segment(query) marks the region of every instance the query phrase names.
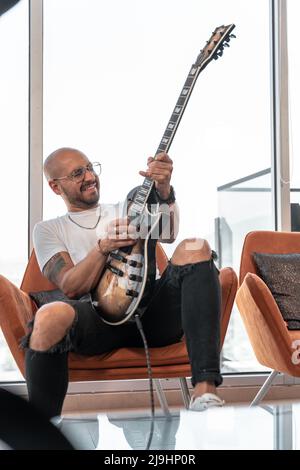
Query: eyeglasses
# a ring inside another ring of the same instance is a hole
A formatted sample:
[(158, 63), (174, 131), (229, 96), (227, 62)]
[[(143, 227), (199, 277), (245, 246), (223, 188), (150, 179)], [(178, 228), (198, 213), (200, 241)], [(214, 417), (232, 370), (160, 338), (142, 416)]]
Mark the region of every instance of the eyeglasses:
[(57, 178), (52, 179), (52, 181), (56, 181), (65, 179), (69, 179), (76, 183), (79, 183), (83, 181), (86, 173), (88, 171), (96, 175), (100, 175), (101, 171), (101, 163), (97, 162), (92, 162), (94, 163), (90, 163), (84, 167), (79, 167), (72, 171), (69, 175)]

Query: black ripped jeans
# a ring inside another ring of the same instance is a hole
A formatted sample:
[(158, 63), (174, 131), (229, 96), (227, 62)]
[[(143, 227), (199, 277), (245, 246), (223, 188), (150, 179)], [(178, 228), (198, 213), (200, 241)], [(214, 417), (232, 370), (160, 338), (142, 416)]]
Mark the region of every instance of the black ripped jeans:
[[(217, 269), (212, 258), (210, 260), (182, 266), (175, 266), (170, 263), (160, 279), (156, 281), (154, 291), (146, 310), (141, 319), (149, 347), (159, 347), (179, 342), (184, 333), (192, 371), (192, 384), (208, 380), (217, 386), (222, 383), (219, 366), (220, 341), (220, 287)], [(122, 347), (143, 347), (142, 339), (135, 323), (131, 321), (117, 327), (105, 324), (89, 300), (71, 300), (67, 302), (74, 307), (76, 314), (73, 324), (65, 338), (46, 352), (37, 352), (29, 348), (30, 332), (23, 343), (26, 349), (26, 377), (30, 401), (48, 417), (60, 415), (68, 384), (68, 350), (83, 355), (92, 355), (101, 354)]]

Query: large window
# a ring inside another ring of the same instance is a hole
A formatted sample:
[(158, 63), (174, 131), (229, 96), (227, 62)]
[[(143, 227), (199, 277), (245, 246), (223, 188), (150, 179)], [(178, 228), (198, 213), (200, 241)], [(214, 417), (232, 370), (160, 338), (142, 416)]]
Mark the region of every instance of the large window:
[[(231, 265), (238, 271), (242, 242), (247, 231), (255, 229), (272, 229), (271, 161), (269, 0), (201, 0), (139, 0), (85, 0), (44, 0), (44, 153), (43, 158), (60, 146), (70, 146), (82, 149), (92, 161), (99, 160), (103, 166), (101, 178), (101, 200), (108, 203), (122, 200), (130, 189), (143, 181), (137, 171), (145, 168), (147, 157), (155, 152), (190, 67), (216, 27), (223, 24), (235, 23), (237, 39), (232, 40), (231, 46), (218, 61), (214, 61), (201, 73), (174, 141), (169, 153), (174, 161), (173, 182), (181, 211), (181, 229), (176, 243), (189, 236), (204, 236), (219, 253), (220, 266)], [(0, 19), (0, 49), (1, 67), (0, 112), (2, 162), (11, 170), (4, 173), (0, 190), (4, 228), (1, 235), (0, 272), (19, 286), (27, 260), (28, 217), (28, 1), (24, 0)], [(223, 371), (259, 370), (238, 313), (234, 308), (223, 353)], [(297, 0), (289, 0), (291, 82), (292, 86), (292, 117), (297, 125), (297, 83), (298, 73), (296, 42), (291, 39), (297, 37)], [(62, 214), (65, 209), (61, 199), (52, 193), (45, 182), (43, 206), (45, 219)], [(1, 377), (16, 377), (13, 364), (5, 343), (1, 337)], [(297, 131), (293, 128), (292, 187), (300, 188), (297, 178)], [(164, 246), (169, 256), (176, 245)], [(296, 190), (293, 194), (295, 204), (300, 204)], [(32, 201), (38, 206), (42, 201)]]
[[(259, 228), (272, 229), (271, 208), (270, 176), (265, 176), (264, 183), (268, 190), (267, 196), (245, 191), (244, 197), (238, 192), (220, 191), (227, 184), (270, 168), (271, 155), (270, 116), (269, 0), (253, 0), (247, 2), (238, 0), (190, 0), (141, 0), (114, 0), (109, 2), (96, 0), (44, 0), (44, 144), (45, 156), (58, 147), (70, 146), (82, 149), (92, 160), (100, 160), (104, 166), (101, 181), (101, 198), (103, 202), (114, 202), (123, 199), (129, 190), (141, 182), (138, 170), (145, 168), (147, 157), (155, 152), (190, 67), (216, 27), (223, 24), (236, 23), (236, 38), (221, 59), (211, 63), (200, 76), (169, 154), (174, 161), (173, 180), (181, 210), (181, 228), (177, 243), (188, 236), (201, 236), (209, 239), (213, 247), (223, 247), (222, 260), (230, 251), (232, 256), (225, 261), (238, 269), (242, 239), (248, 230)], [(227, 362), (236, 370), (244, 369), (243, 364), (253, 371), (257, 366), (238, 314), (234, 312), (225, 348)], [(65, 210), (58, 197), (45, 188), (44, 193), (44, 218), (54, 217)], [(170, 255), (175, 246), (166, 246), (167, 251)], [(229, 230), (231, 234), (231, 243), (226, 238)]]
[[(24, 1), (0, 18), (0, 61), (1, 65), (0, 92), (0, 126), (1, 132), (0, 149), (2, 168), (2, 175), (0, 188), (1, 208), (1, 240), (0, 273), (19, 286), (27, 262), (28, 224), (28, 110), (28, 2)], [(19, 378), (20, 376), (4, 340), (0, 334), (0, 380), (7, 380)]]
[(300, 12), (300, 4), (295, 0), (288, 0), (288, 28), (289, 68), (289, 91), (290, 123), (290, 176), (292, 213), (292, 229), (300, 232), (300, 160), (299, 156), (300, 152), (300, 136), (299, 132), (300, 116), (300, 93), (299, 89), (300, 69), (300, 62), (298, 46), (298, 39), (299, 29), (298, 20)]

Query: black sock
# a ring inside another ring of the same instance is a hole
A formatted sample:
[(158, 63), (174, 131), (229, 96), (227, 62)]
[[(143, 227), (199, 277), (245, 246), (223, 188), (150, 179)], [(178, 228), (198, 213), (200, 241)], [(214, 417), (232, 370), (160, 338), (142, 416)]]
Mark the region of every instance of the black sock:
[(31, 404), (49, 419), (55, 416), (60, 416), (68, 385), (68, 352), (59, 352), (55, 353), (39, 352), (27, 348), (25, 355), (25, 369), (29, 400)]

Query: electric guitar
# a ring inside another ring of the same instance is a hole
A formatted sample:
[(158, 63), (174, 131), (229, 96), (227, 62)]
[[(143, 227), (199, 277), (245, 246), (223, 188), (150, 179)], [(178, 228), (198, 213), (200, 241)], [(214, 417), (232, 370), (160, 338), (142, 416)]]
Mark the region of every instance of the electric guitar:
[[(94, 305), (98, 310), (104, 322), (113, 325), (119, 325), (131, 319), (134, 314), (142, 314), (145, 307), (144, 302), (148, 287), (152, 285), (156, 271), (155, 248), (161, 232), (163, 212), (159, 203), (152, 205), (149, 211), (149, 201), (155, 200), (154, 181), (147, 176), (132, 196), (128, 205), (127, 213), (130, 223), (134, 224), (140, 234), (134, 247), (127, 247), (111, 252), (108, 257), (106, 265), (97, 287), (92, 295)], [(162, 152), (168, 152), (190, 97), (198, 76), (213, 59), (217, 59), (223, 55), (224, 47), (228, 47), (230, 39), (235, 36), (231, 34), (236, 25), (232, 24), (227, 26), (221, 26), (215, 29), (205, 46), (200, 52), (194, 64), (192, 65), (156, 152), (155, 156)]]

